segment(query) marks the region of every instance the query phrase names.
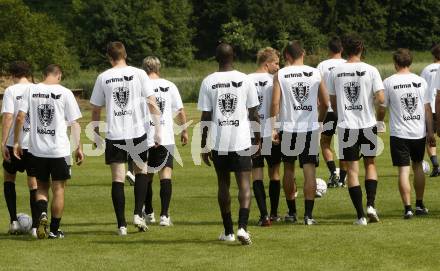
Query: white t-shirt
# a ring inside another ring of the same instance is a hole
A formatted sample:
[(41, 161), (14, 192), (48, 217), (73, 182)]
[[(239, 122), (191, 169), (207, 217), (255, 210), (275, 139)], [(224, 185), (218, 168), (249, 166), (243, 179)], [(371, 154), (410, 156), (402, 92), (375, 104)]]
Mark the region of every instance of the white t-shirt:
[(270, 137), (272, 134), (270, 119), (270, 113), (272, 97), (273, 87), (273, 76), (269, 73), (253, 73), (248, 75), (253, 81), (256, 87), (258, 95), (259, 105), (258, 109), (260, 120), (262, 137)]
[(30, 125), (29, 148), (29, 152), (38, 157), (55, 158), (70, 156), (71, 152), (71, 148), (69, 138), (67, 132), (67, 126), (74, 121), (82, 117), (81, 113), (73, 93), (68, 89), (60, 85), (48, 85), (41, 83), (29, 87), (28, 91), (24, 92), (23, 97), (19, 105), (19, 111), (25, 112), (29, 112)]
[(248, 108), (252, 108), (259, 105), (258, 96), (254, 83), (248, 75), (234, 70), (226, 72), (216, 72), (211, 74), (204, 79), (201, 85), (198, 102), (198, 110), (212, 112), (212, 121), (210, 133), (211, 145), (213, 150), (222, 151), (239, 151), (247, 149), (251, 146), (251, 129), (248, 117)]
[(428, 92), (429, 92), (431, 96), (431, 100), (430, 104), (431, 104), (432, 113), (435, 113), (435, 102), (436, 92), (437, 92), (433, 85), (437, 72), (440, 67), (440, 63), (433, 63), (424, 68), (420, 76), (424, 79), (425, 79), (428, 85)]
[[(20, 102), (23, 98), (24, 92), (28, 90), (28, 88), (33, 84), (29, 83), (20, 83), (11, 86), (6, 89), (4, 93), (2, 107), (2, 113), (9, 113), (13, 114), (13, 120), (7, 140), (6, 145), (12, 147), (14, 144), (14, 138), (15, 120), (18, 113), (18, 107)], [(28, 149), (29, 143), (29, 133), (30, 129), (29, 124), (29, 114), (26, 114), (26, 117), (20, 137), (19, 141), (23, 149)]]
[(106, 119), (107, 125), (106, 138), (112, 140), (132, 139), (140, 137), (146, 133), (145, 126), (146, 121), (145, 110), (146, 98), (154, 94), (150, 80), (145, 71), (130, 66), (119, 68), (112, 68), (100, 74), (97, 79), (94, 87), (90, 101), (95, 106), (106, 106)]
[(346, 129), (360, 129), (372, 127), (376, 125), (376, 121), (374, 101), (374, 94), (384, 88), (379, 71), (374, 67), (363, 62), (355, 63), (343, 63), (333, 69), (329, 77), (328, 84), (328, 90), (330, 95), (336, 95), (337, 99), (338, 121), (338, 127)]
[[(341, 58), (339, 59), (328, 59), (323, 61), (318, 64), (317, 68), (320, 72), (326, 86), (328, 85), (328, 79), (331, 72), (335, 67), (341, 64), (346, 62), (346, 60)], [(333, 110), (331, 106), (331, 104), (329, 101), (328, 112), (333, 112)]]
[(409, 73), (411, 74), (396, 74), (391, 76), (384, 80), (385, 92), (385, 106), (389, 106), (390, 116), (390, 135), (401, 138), (410, 139), (419, 139), (425, 137), (426, 133), (425, 116), (425, 104), (429, 104), (431, 99), (430, 94), (428, 90), (426, 81), (422, 78), (415, 74)]
[[(156, 101), (161, 113), (160, 124), (161, 122), (161, 145), (175, 145), (174, 135), (173, 120), (174, 114), (178, 111), (183, 108), (183, 104), (178, 89), (175, 84), (167, 80), (163, 79), (152, 79), (151, 81), (155, 95)], [(148, 146), (150, 147), (154, 145), (154, 124), (150, 118), (147, 124)]]
[(281, 98), (279, 120), (281, 122), (281, 126), (280, 130), (288, 132), (301, 132), (314, 131), (319, 129), (318, 116), (318, 93), (321, 80), (321, 75), (318, 69), (304, 65), (299, 66), (288, 66), (279, 70), (278, 73), (278, 78), (281, 89)]

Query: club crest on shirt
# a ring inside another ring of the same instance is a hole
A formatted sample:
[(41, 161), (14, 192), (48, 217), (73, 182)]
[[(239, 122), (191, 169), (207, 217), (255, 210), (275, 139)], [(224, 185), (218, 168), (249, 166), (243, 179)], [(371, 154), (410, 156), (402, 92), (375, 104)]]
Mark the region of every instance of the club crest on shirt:
[(400, 99), (402, 107), (411, 115), (413, 115), (418, 105), (418, 97), (413, 93), (405, 93), (407, 94), (403, 94)]
[(229, 93), (228, 93), (221, 95), (218, 100), (218, 105), (221, 112), (226, 118), (229, 118), (235, 111), (237, 103), (237, 96), (233, 94)]
[(53, 105), (49, 104), (40, 104), (37, 108), (38, 115), (40, 122), (44, 127), (49, 127), (52, 122), (54, 114), (55, 109)]
[(358, 100), (360, 92), (360, 86), (358, 82), (349, 82), (344, 84), (344, 92), (347, 99), (351, 104), (353, 104)]
[(164, 112), (165, 105), (166, 103), (165, 99), (164, 99), (160, 97), (156, 97), (156, 102), (161, 112), (162, 115)]
[(304, 82), (298, 82), (293, 84), (292, 89), (293, 93), (295, 98), (301, 105), (308, 100), (309, 96), (310, 86), (308, 83)]
[(129, 101), (129, 89), (125, 87), (118, 87), (113, 90), (113, 97), (116, 104), (122, 109), (124, 109), (127, 105)]

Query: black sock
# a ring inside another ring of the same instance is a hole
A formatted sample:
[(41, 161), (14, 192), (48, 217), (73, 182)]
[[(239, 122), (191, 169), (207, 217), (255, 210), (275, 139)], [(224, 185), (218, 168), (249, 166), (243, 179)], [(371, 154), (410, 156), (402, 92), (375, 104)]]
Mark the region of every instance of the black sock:
[(253, 190), (256, 201), (260, 212), (260, 216), (263, 217), (268, 215), (266, 203), (266, 195), (263, 182), (262, 180), (255, 180), (253, 183)]
[(145, 201), (145, 212), (146, 214), (150, 214), (154, 212), (153, 210), (152, 203), (153, 192), (152, 187), (152, 179), (148, 182), (147, 187), (147, 189)]
[(126, 227), (127, 225), (125, 218), (125, 198), (124, 187), (124, 183), (118, 182), (112, 182), (112, 198), (114, 209), (116, 216), (118, 224), (118, 228), (123, 226)]
[(365, 185), (367, 201), (367, 206), (370, 206), (374, 207), (376, 194), (377, 186), (378, 182), (377, 181), (372, 179), (367, 179), (369, 180), (365, 180)]
[(270, 212), (271, 216), (277, 216), (278, 214), (278, 209), (280, 193), (280, 180), (270, 180), (269, 187), (269, 195), (270, 199), (271, 211)]
[(333, 160), (331, 161), (327, 161), (327, 166), (331, 174), (335, 174), (336, 170), (336, 165), (334, 161)]
[(430, 157), (431, 162), (434, 168), (435, 167), (439, 167), (439, 163), (438, 162), (437, 157), (438, 156), (434, 155)]
[(361, 187), (359, 184), (358, 186), (352, 187), (349, 188), (349, 193), (353, 204), (356, 210), (358, 219), (365, 217), (362, 201), (362, 192)]
[(312, 218), (312, 214), (314, 206), (314, 200), (305, 200), (305, 212), (304, 216), (310, 218), (310, 219)]
[(7, 206), (9, 212), (10, 218), (11, 224), (12, 222), (13, 221), (17, 221), (16, 201), (16, 196), (15, 183), (13, 182), (4, 182), (4, 195)]
[(425, 208), (424, 203), (423, 205), (423, 200), (416, 200), (416, 207), (423, 208), (421, 209)]
[[(48, 202), (44, 200), (38, 200), (36, 203), (37, 213), (37, 217), (38, 217), (37, 221), (39, 221), (40, 217), (43, 212), (47, 214), (48, 204)], [(35, 224), (38, 225), (38, 222)]]
[(142, 208), (144, 204), (147, 191), (148, 179), (146, 174), (136, 174), (135, 176), (134, 195), (135, 199), (135, 203), (134, 214), (136, 215), (142, 216)]
[(341, 169), (340, 172), (339, 176), (340, 174), (339, 182), (341, 183), (345, 183), (345, 180), (347, 175), (347, 171)]
[(247, 208), (240, 208), (239, 211), (239, 215), (238, 224), (239, 228), (242, 228), (247, 231), (247, 227), (249, 216), (250, 210)]
[(37, 226), (37, 220), (39, 219), (38, 214), (38, 210), (36, 202), (36, 195), (37, 189), (33, 189), (29, 191), (30, 193), (30, 205), (32, 221), (32, 228), (36, 228)]
[(231, 214), (230, 212), (228, 213), (221, 213), (225, 232), (225, 235), (233, 234), (234, 233), (233, 228), (233, 223)]
[(50, 232), (54, 233), (55, 234), (56, 234), (59, 228), (60, 224), (61, 218), (59, 218), (51, 217), (50, 230)]
[(287, 200), (286, 198), (287, 208), (288, 206), (288, 212), (289, 216), (295, 216), (296, 214), (296, 203), (295, 199), (291, 200)]
[(169, 216), (168, 212), (172, 194), (172, 184), (171, 179), (161, 179), (160, 182), (160, 188), (161, 208), (161, 216)]
[(406, 205), (404, 206), (405, 210), (405, 213), (409, 211), (412, 211), (412, 209), (411, 205)]

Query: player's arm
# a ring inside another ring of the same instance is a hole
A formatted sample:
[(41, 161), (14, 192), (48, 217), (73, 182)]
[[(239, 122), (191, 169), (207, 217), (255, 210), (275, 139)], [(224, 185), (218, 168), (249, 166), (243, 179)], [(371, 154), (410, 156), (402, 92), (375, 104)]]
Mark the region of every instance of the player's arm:
[(21, 159), (22, 151), (19, 140), (24, 125), (26, 114), (25, 112), (21, 111), (19, 111), (16, 118), (15, 122), (14, 137), (14, 144), (13, 148), (14, 156), (19, 159)]
[(6, 112), (2, 114), (2, 155), (4, 160), (9, 161), (10, 159), (10, 154), (8, 149), (6, 145), (9, 135), (13, 120), (13, 114), (11, 113), (6, 113)]
[(375, 94), (374, 97), (376, 106), (379, 106), (385, 103), (385, 96), (383, 88), (382, 90), (378, 90)]
[(207, 139), (209, 131), (211, 127), (212, 117), (212, 111), (202, 111), (201, 120), (202, 126), (201, 135), (201, 139), (202, 159), (206, 165), (211, 166), (210, 159), (212, 160), (211, 153), (210, 151), (207, 151)]
[(95, 136), (94, 143), (95, 147), (100, 146), (102, 146), (102, 142), (99, 132), (100, 134), (99, 127), (99, 123), (101, 119), (101, 111), (102, 107), (100, 106), (93, 105), (92, 108), (92, 122), (96, 123), (96, 125), (94, 128)]
[[(440, 112), (440, 93), (440, 89), (436, 89), (437, 93), (435, 100), (435, 106), (436, 112)], [(436, 125), (437, 131), (436, 131), (438, 136), (440, 136), (440, 114), (436, 114)], [(437, 111), (438, 109), (439, 111)]]
[[(182, 108), (177, 111), (176, 120), (177, 118), (177, 124), (180, 126), (184, 126), (186, 123), (187, 122), (186, 115), (184, 108)], [(184, 128), (181, 133), (181, 142), (184, 147), (188, 142), (188, 133), (186, 128)]]
[(80, 142), (81, 127), (78, 121), (76, 120), (75, 120), (70, 123), (71, 129), (71, 134), (74, 141), (75, 146), (77, 147), (75, 151), (75, 160), (77, 165), (81, 165), (84, 159), (84, 154), (82, 150), (82, 146)]
[(276, 116), (279, 114), (280, 110), (281, 94), (281, 90), (278, 78), (278, 73), (276, 73), (273, 78), (274, 78), (273, 87), (272, 97), (270, 113), (271, 118), (272, 136), (272, 140), (276, 143), (278, 144), (279, 142), (278, 134), (275, 129), (276, 120)]
[(161, 143), (161, 136), (160, 138), (161, 133), (161, 129), (160, 120), (161, 112), (156, 102), (156, 99), (154, 95), (151, 95), (147, 97), (147, 102), (151, 118), (154, 124), (155, 128), (155, 132), (154, 139), (156, 146), (159, 146)]
[(330, 97), (331, 107), (335, 114), (337, 114), (337, 102), (336, 95), (330, 95)]
[[(248, 111), (249, 116), (248, 116), (251, 123), (258, 123), (258, 129), (254, 129), (253, 134), (254, 132), (254, 140), (253, 145), (256, 145), (258, 148), (258, 152), (257, 150), (256, 154), (259, 155), (260, 149), (261, 139), (261, 135), (259, 127), (260, 127), (260, 118), (258, 112), (258, 106), (254, 106), (256, 107), (249, 108)], [(254, 127), (254, 125), (251, 125), (251, 127)]]
[(328, 110), (329, 98), (328, 92), (325, 83), (324, 85), (324, 81), (321, 81), (319, 88), (318, 95), (318, 101), (319, 99), (318, 108), (318, 120), (321, 124), (325, 119), (325, 115), (326, 116)]
[(434, 147), (436, 146), (436, 142), (434, 134), (433, 124), (433, 120), (432, 109), (429, 102), (428, 104), (425, 104), (425, 117), (427, 136), (427, 141), (430, 147)]

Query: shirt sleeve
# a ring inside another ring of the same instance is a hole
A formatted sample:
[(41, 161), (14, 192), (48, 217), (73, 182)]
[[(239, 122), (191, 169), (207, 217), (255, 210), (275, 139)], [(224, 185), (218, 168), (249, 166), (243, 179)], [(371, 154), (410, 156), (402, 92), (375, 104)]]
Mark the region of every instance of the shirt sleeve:
[(141, 90), (141, 96), (144, 97), (148, 97), (154, 95), (153, 87), (150, 79), (145, 71), (141, 70), (140, 74)]
[(18, 111), (21, 111), (25, 113), (28, 113), (29, 109), (30, 97), (30, 89), (27, 89), (23, 94), (22, 98), (19, 102), (18, 105)]
[(436, 73), (434, 80), (432, 84), (432, 88), (434, 89), (434, 92), (437, 92), (437, 90), (440, 90), (440, 69), (438, 69), (438, 71)]
[(379, 72), (375, 67), (372, 72), (372, 78), (373, 88), (373, 92), (375, 93), (381, 90), (384, 90), (384, 86)]
[(82, 115), (76, 100), (72, 92), (69, 90), (67, 93), (65, 101), (65, 118), (68, 123), (70, 123), (82, 117)]
[(381, 105), (387, 108), (390, 102), (390, 98), (389, 87), (387, 81), (388, 80), (384, 80), (383, 84), (384, 86), (384, 97), (385, 95), (384, 103)]
[(179, 92), (177, 87), (174, 84), (172, 87), (173, 92), (172, 93), (172, 108), (173, 112), (175, 112), (183, 108), (183, 103)]
[(205, 80), (204, 80), (201, 85), (199, 94), (198, 103), (198, 110), (201, 111), (212, 111), (213, 109), (211, 98), (209, 94), (209, 90)]
[(428, 88), (428, 84), (427, 84), (426, 80), (423, 79), (422, 82), (422, 90), (424, 95), (423, 96), (424, 101), (423, 104), (431, 104), (432, 102), (436, 102), (432, 99), (436, 99), (433, 97), (435, 97), (434, 92), (434, 88)]
[(325, 83), (328, 91), (329, 95), (336, 95), (336, 93), (334, 83), (334, 74), (333, 69), (329, 74)]
[[(1, 113), (9, 113), (13, 114), (15, 111), (14, 104), (12, 92), (10, 88), (7, 88), (4, 94), (3, 99), (2, 105), (2, 109)], [(22, 98), (23, 100), (23, 97)]]
[(250, 77), (249, 77), (247, 81), (246, 80), (247, 84), (248, 87), (246, 104), (247, 108), (251, 108), (255, 107), (259, 105), (258, 93), (257, 89), (255, 85), (252, 81)]
[(105, 104), (105, 96), (104, 89), (103, 89), (101, 76), (98, 76), (93, 89), (90, 101), (91, 104), (98, 106), (104, 106)]

